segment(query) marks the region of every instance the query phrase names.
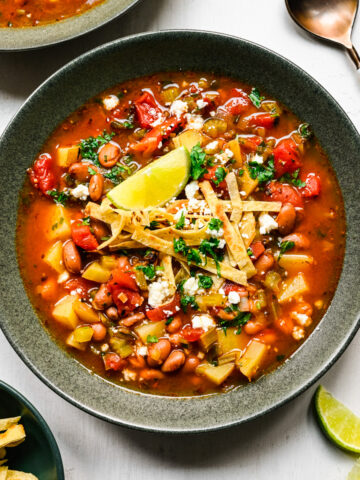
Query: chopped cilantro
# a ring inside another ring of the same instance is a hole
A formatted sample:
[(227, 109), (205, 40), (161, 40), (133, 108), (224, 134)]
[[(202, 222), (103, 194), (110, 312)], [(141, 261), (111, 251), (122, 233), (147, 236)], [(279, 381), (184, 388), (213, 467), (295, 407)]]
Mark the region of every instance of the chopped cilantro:
[(211, 277), (206, 275), (199, 275), (198, 279), (198, 283), (200, 288), (208, 289), (212, 287), (213, 283), (213, 281)]
[(260, 95), (260, 94), (259, 90), (255, 87), (253, 88), (252, 89), (250, 95), (249, 93), (249, 98), (256, 108), (260, 108), (262, 100), (264, 100), (264, 97)]
[(121, 183), (122, 179), (118, 178), (120, 177), (122, 173), (127, 172), (127, 167), (119, 165), (115, 165), (111, 170), (111, 171), (104, 174), (104, 177), (110, 180), (112, 183), (117, 184)]
[(101, 237), (101, 241), (105, 242), (106, 241), (110, 239), (112, 237), (108, 236), (103, 236), (105, 237)]
[(238, 176), (242, 176), (244, 173), (244, 169), (239, 169), (238, 172)]
[(310, 126), (308, 123), (304, 123), (299, 126), (299, 132), (301, 136), (305, 139), (308, 139), (312, 137), (312, 131), (310, 130)]
[(149, 226), (145, 226), (144, 230), (145, 229), (154, 230), (159, 227), (159, 222), (155, 220), (154, 220), (150, 222)]
[(184, 288), (183, 290), (184, 283), (187, 281), (184, 279), (182, 280), (181, 280), (177, 286), (177, 291), (178, 291), (183, 294), (184, 292)]
[(277, 355), (276, 358), (277, 361), (280, 362), (284, 360), (285, 359), (285, 355)]
[(200, 252), (206, 256), (208, 255), (212, 257), (214, 260), (216, 265), (217, 271), (218, 276), (220, 277), (221, 275), (219, 262), (222, 261), (223, 257), (223, 253), (220, 253), (216, 250), (219, 246), (220, 241), (216, 238), (212, 237), (209, 239), (203, 239), (199, 247)]
[(240, 334), (242, 330), (242, 326), (243, 326), (249, 321), (251, 317), (251, 313), (249, 312), (239, 312), (234, 319), (229, 321), (223, 320), (220, 321), (220, 325), (226, 334), (226, 332), (227, 328), (234, 327), (238, 328), (237, 329), (235, 333), (236, 335)]
[(278, 257), (278, 261), (279, 261), (283, 254), (289, 250), (293, 249), (295, 245), (296, 244), (292, 241), (289, 241), (285, 240), (287, 241), (282, 241), (280, 245), (280, 252)]
[(68, 199), (69, 195), (68, 193), (64, 191), (60, 192), (58, 190), (54, 189), (53, 190), (49, 190), (46, 192), (54, 201), (57, 204), (65, 206), (66, 203)]
[(191, 150), (190, 157), (191, 162), (190, 173), (191, 177), (195, 180), (201, 179), (207, 171), (204, 167), (205, 162), (206, 158), (206, 154), (201, 147), (199, 142), (198, 144), (194, 146)]
[(173, 242), (173, 246), (175, 253), (179, 253), (186, 256), (188, 254), (189, 248), (186, 244), (184, 240), (185, 239), (180, 238), (178, 239), (174, 238)]
[(187, 259), (188, 263), (192, 262), (198, 265), (202, 263), (202, 260), (198, 250), (193, 248), (189, 250), (187, 254)]
[(93, 168), (89, 167), (88, 168), (88, 172), (92, 175), (96, 175), (97, 173)]
[(82, 223), (80, 224), (85, 225), (90, 225), (90, 217), (89, 216), (82, 219)]
[(184, 212), (182, 212), (179, 220), (176, 224), (175, 228), (181, 230), (179, 229), (183, 229), (185, 225), (185, 217)]
[(267, 165), (260, 164), (256, 162), (249, 162), (248, 166), (250, 177), (255, 180), (257, 179), (259, 183), (263, 183), (267, 182), (271, 180), (275, 177), (275, 173), (274, 162), (273, 158), (270, 158)]
[(136, 270), (141, 271), (143, 272), (146, 277), (150, 280), (152, 280), (155, 276), (156, 273), (154, 265), (150, 264), (151, 265), (142, 265), (136, 266)]
[(148, 335), (147, 338), (147, 343), (156, 343), (158, 342), (158, 338), (154, 335)]
[(170, 325), (174, 319), (174, 317), (170, 316), (172, 317), (170, 317), (166, 320), (165, 325)]
[(217, 218), (211, 218), (211, 219), (208, 225), (208, 228), (211, 230), (219, 231), (219, 229), (223, 226), (223, 222), (219, 219)]
[(215, 172), (215, 179), (213, 179), (213, 183), (217, 186), (224, 180), (227, 174), (226, 170), (222, 167), (218, 167)]
[(99, 166), (98, 155), (97, 150), (98, 152), (99, 147), (110, 142), (110, 141), (114, 135), (113, 133), (110, 134), (104, 131), (102, 136), (100, 135), (96, 138), (92, 136), (86, 139), (81, 141), (79, 145), (80, 147), (80, 152), (83, 159), (87, 159), (91, 161), (96, 165)]
[(300, 180), (302, 179), (298, 178), (299, 173), (299, 169), (298, 169), (290, 175), (289, 173), (285, 173), (279, 180), (281, 182), (286, 183), (290, 183), (297, 187), (301, 188), (305, 187), (306, 183)]
[(183, 295), (180, 300), (180, 305), (185, 314), (187, 311), (188, 306), (196, 310), (199, 308), (194, 296), (184, 295)]
[(248, 247), (247, 251), (247, 255), (251, 257), (252, 255), (253, 257), (253, 252), (250, 247), (249, 249)]

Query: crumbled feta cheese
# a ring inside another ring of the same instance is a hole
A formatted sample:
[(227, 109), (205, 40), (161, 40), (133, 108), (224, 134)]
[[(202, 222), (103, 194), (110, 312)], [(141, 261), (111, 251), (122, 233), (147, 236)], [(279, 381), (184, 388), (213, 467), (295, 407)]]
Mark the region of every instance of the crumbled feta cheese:
[(170, 109), (170, 114), (173, 115), (174, 115), (178, 118), (180, 118), (182, 115), (188, 111), (188, 105), (187, 103), (182, 101), (183, 100), (176, 100), (171, 104)]
[[(163, 124), (164, 119), (162, 115), (161, 114), (151, 123), (151, 127), (153, 127), (153, 128), (160, 125), (162, 122)], [(159, 146), (158, 148), (160, 148)]]
[(232, 149), (231, 151), (228, 147), (227, 149), (225, 149), (224, 153), (229, 157), (227, 158), (232, 158), (234, 155), (232, 151)]
[(238, 293), (239, 292), (234, 291), (230, 291), (232, 292), (229, 292), (228, 299), (229, 303), (234, 304), (238, 304), (240, 301), (240, 297)]
[(202, 314), (203, 315), (198, 315), (193, 317), (192, 320), (192, 324), (193, 328), (200, 328), (206, 331), (215, 326), (215, 323), (213, 319), (210, 315)]
[(224, 232), (223, 228), (219, 228), (219, 230), (213, 230), (208, 228), (206, 231), (206, 233), (207, 233), (213, 237), (215, 237), (219, 238), (223, 237), (224, 233)]
[(114, 109), (118, 106), (119, 102), (119, 98), (115, 95), (109, 95), (104, 98), (103, 99), (103, 104), (105, 109), (110, 111)]
[(186, 185), (185, 190), (185, 194), (186, 196), (189, 200), (195, 197), (195, 195), (199, 189), (199, 185), (197, 181), (193, 181)]
[(215, 111), (211, 111), (210, 114), (210, 116), (214, 117), (216, 113)]
[(226, 244), (225, 240), (224, 239), (220, 239), (219, 243), (218, 248), (222, 249), (225, 248)]
[(80, 184), (75, 188), (70, 190), (72, 196), (83, 201), (85, 201), (89, 195), (89, 191), (88, 187), (84, 184)]
[(148, 352), (148, 350), (146, 346), (142, 346), (137, 349), (137, 353), (141, 356), (146, 356)]
[(257, 154), (252, 155), (251, 160), (251, 162), (254, 162), (258, 164), (263, 164), (264, 158), (263, 160), (263, 156), (256, 153)]
[(242, 196), (246, 196), (246, 192), (244, 191), (240, 191), (240, 195)]
[(204, 292), (204, 290), (200, 288), (199, 289), (198, 278), (196, 277), (190, 277), (183, 285), (183, 289), (186, 294), (192, 296), (196, 294), (200, 294)]
[(262, 213), (259, 217), (260, 234), (264, 235), (270, 233), (270, 231), (278, 228), (278, 224), (270, 215), (266, 213)]
[(204, 227), (204, 225), (199, 219), (198, 224), (198, 228), (200, 229)]
[(103, 353), (108, 351), (109, 349), (109, 344), (105, 343), (100, 347), (101, 352), (103, 352)]
[(291, 317), (302, 327), (307, 327), (311, 324), (312, 320), (311, 317), (305, 314), (299, 313), (295, 311), (292, 311), (291, 313)]
[(220, 287), (218, 291), (218, 293), (224, 296), (225, 296), (225, 292), (223, 288), (224, 287)]
[(182, 208), (175, 213), (173, 217), (175, 221), (179, 221), (183, 213), (183, 215), (186, 215), (188, 213), (186, 208), (184, 207)]
[(292, 334), (293, 338), (298, 341), (299, 341), (304, 338), (305, 334), (305, 333), (304, 329), (298, 326), (295, 326), (293, 329)]
[(163, 280), (159, 280), (150, 284), (148, 288), (149, 290), (148, 304), (154, 308), (164, 304), (167, 298), (170, 297), (171, 293), (168, 282)]
[(185, 117), (187, 121), (187, 127), (191, 129), (200, 130), (202, 129), (204, 122), (203, 118), (199, 115), (196, 115), (190, 114), (189, 113), (185, 115)]
[(218, 148), (218, 144), (219, 145), (217, 140), (213, 141), (206, 145), (205, 150), (208, 151), (208, 150), (211, 151), (216, 150)]
[(123, 376), (125, 380), (126, 381), (135, 381), (136, 379), (136, 372), (133, 371), (128, 369), (123, 369), (122, 374), (123, 372)]
[(202, 99), (200, 99), (196, 101), (197, 106), (199, 109), (206, 108), (204, 107), (208, 106), (208, 102), (206, 102)]
[(161, 148), (163, 144), (162, 141), (160, 141), (157, 147), (158, 149), (162, 149)]

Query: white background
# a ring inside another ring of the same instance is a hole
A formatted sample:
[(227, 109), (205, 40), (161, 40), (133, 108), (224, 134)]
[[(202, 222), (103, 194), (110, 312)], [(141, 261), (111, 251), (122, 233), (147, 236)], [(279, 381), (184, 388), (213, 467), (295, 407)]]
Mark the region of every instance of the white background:
[[(0, 332), (0, 378), (20, 390), (41, 412), (49, 424), (58, 442), (62, 454), (67, 480), (135, 479), (144, 480), (212, 479), (289, 480), (345, 479), (355, 459), (332, 446), (322, 435), (314, 419), (311, 409), (311, 400), (315, 386), (288, 405), (253, 423), (211, 434), (187, 437), (176, 437), (132, 431), (105, 423), (86, 414), (66, 402), (46, 387), (20, 360)], [(49, 75), (71, 59), (96, 46), (119, 37), (139, 32), (173, 28), (206, 29), (240, 36), (266, 46), (288, 58), (304, 69), (325, 86), (346, 111), (358, 129), (360, 128), (360, 77), (346, 55), (340, 50), (315, 41), (301, 33), (288, 17), (283, 0), (146, 0), (125, 16), (95, 32), (79, 39), (55, 47), (31, 52), (0, 54), (0, 133), (27, 96)], [(336, 396), (360, 414), (360, 384), (359, 380), (360, 338), (358, 334), (343, 356), (321, 381)], [(360, 27), (354, 27), (354, 43), (360, 47)]]

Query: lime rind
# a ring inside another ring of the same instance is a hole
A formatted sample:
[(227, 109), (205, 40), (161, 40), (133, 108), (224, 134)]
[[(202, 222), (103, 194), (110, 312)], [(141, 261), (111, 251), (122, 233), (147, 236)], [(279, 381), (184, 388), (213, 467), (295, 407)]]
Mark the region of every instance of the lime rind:
[(346, 451), (356, 453), (360, 453), (360, 418), (356, 416), (353, 412), (340, 402), (333, 397), (325, 388), (320, 385), (317, 390), (315, 396), (315, 407), (319, 423), (326, 436), (338, 447)]

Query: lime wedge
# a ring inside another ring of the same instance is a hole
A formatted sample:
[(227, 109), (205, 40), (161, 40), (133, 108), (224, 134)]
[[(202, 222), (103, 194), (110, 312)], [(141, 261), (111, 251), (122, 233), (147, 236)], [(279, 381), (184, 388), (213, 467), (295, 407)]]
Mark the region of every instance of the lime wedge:
[(353, 452), (360, 453), (360, 418), (353, 414), (348, 408), (338, 401), (323, 387), (319, 386), (315, 395), (315, 407), (317, 414), (318, 420), (324, 432), (331, 441), (344, 450)]
[(347, 480), (360, 480), (360, 459), (358, 459), (352, 469), (349, 473), (347, 477)]
[(112, 204), (119, 208), (130, 210), (138, 210), (150, 207), (158, 207), (163, 205), (180, 193), (187, 183), (190, 172), (190, 157), (188, 152), (184, 147), (180, 147), (161, 157), (139, 171), (111, 190), (107, 195)]

